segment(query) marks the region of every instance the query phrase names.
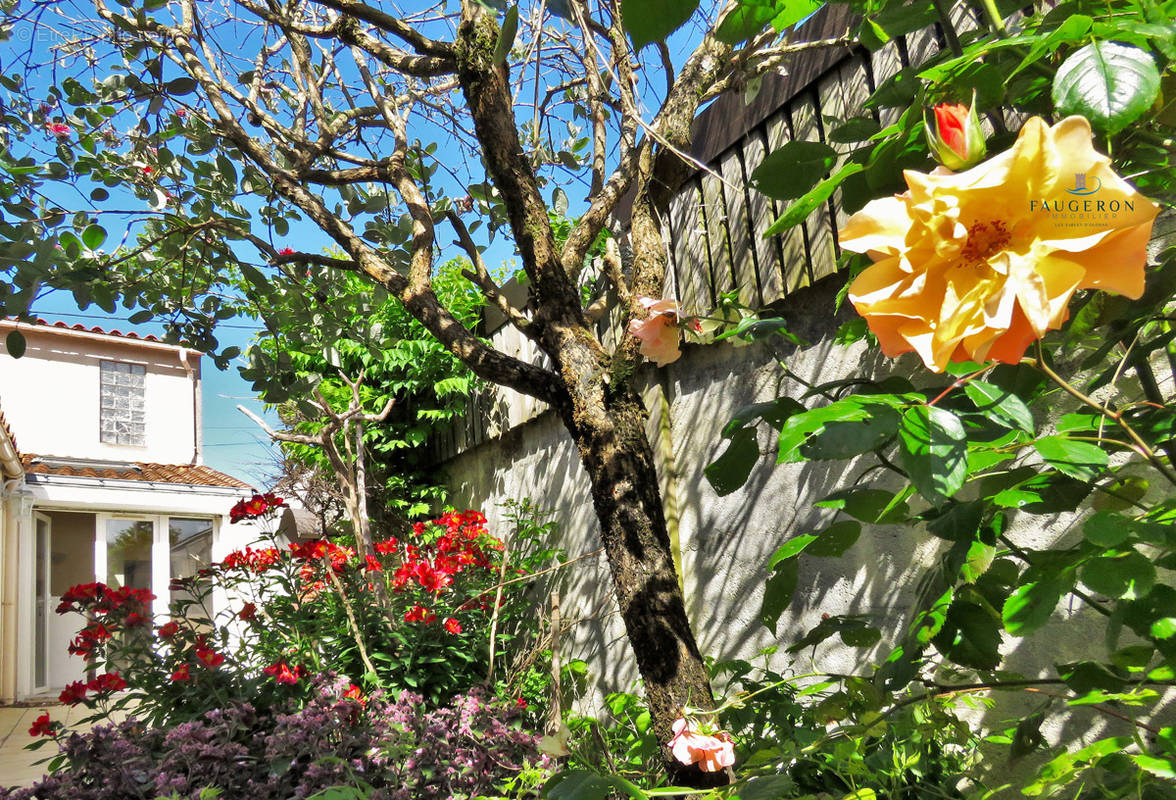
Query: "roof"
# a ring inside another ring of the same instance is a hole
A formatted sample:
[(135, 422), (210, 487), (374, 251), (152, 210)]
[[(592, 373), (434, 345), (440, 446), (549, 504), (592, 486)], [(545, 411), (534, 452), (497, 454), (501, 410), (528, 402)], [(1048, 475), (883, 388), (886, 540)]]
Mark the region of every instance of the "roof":
[[(23, 324), (34, 326), (40, 326), (123, 338), (162, 343), (161, 339), (152, 334), (140, 335), (132, 331), (122, 332), (116, 329), (106, 330), (98, 326), (88, 327), (79, 323), (71, 325), (62, 321), (51, 322), (39, 317), (31, 321), (19, 321)], [(9, 322), (17, 322), (17, 320), (9, 318)]]
[(61, 321), (52, 322), (42, 318), (37, 318), (30, 321), (9, 317), (0, 319), (0, 326), (11, 327), (26, 333), (44, 333), (91, 339), (115, 339), (127, 344), (142, 347), (158, 348), (187, 353), (199, 358), (204, 354), (199, 351), (177, 344), (172, 344), (152, 334), (138, 334), (132, 331), (122, 332), (117, 329), (107, 330), (98, 326), (88, 326), (81, 324), (71, 324)]
[(4, 435), (11, 444), (14, 450), (20, 452), (10, 426), (5, 417), (2, 408), (0, 408), (0, 435)]
[(251, 490), (251, 485), (206, 466), (160, 464), (145, 462), (121, 462), (22, 454), (22, 462), (27, 474), (34, 474), (178, 484), (198, 486), (224, 487)]

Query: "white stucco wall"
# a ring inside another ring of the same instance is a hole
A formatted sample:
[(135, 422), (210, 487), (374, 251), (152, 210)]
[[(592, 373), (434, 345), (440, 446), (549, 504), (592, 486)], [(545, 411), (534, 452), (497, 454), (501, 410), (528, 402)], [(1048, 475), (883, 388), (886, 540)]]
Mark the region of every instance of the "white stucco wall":
[[(197, 447), (198, 394), (193, 392), (200, 368), (200, 354), (167, 345), (98, 334), (85, 334), (51, 327), (20, 325), (28, 345), (23, 358), (0, 357), (0, 390), (6, 415), (23, 453), (66, 457), (182, 464), (192, 463)], [(100, 442), (100, 364), (102, 360), (145, 365), (145, 447), (138, 447)], [(0, 341), (14, 325), (11, 321), (0, 321)], [(181, 353), (186, 353), (188, 370), (181, 361)]]

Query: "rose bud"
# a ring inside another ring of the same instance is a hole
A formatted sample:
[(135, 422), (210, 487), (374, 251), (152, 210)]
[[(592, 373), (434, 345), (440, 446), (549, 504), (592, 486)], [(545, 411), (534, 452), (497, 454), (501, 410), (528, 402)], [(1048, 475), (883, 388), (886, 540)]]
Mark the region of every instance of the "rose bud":
[(945, 167), (954, 171), (966, 169), (983, 160), (986, 154), (986, 142), (975, 107), (975, 99), (969, 108), (959, 104), (941, 104), (934, 107), (934, 124), (925, 122), (926, 134), (931, 152), (935, 159)]

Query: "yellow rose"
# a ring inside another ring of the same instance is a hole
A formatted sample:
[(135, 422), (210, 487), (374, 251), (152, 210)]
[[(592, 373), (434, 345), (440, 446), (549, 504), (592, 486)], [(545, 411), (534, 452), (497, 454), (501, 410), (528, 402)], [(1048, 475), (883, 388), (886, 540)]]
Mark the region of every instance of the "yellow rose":
[(940, 373), (950, 361), (1019, 361), (1030, 343), (1066, 322), (1070, 297), (1079, 289), (1098, 288), (1137, 299), (1143, 292), (1146, 248), (1158, 207), (1111, 171), (1110, 159), (1094, 150), (1089, 122), (1076, 115), (1049, 127), (1039, 118), (1027, 120), (1012, 148), (960, 174), (938, 169), (929, 174), (906, 170), (907, 193), (874, 201), (850, 218), (840, 232), (840, 244), (845, 250), (869, 254), (875, 262), (854, 280), (847, 295), (868, 324), (888, 357), (915, 350), (929, 369)]

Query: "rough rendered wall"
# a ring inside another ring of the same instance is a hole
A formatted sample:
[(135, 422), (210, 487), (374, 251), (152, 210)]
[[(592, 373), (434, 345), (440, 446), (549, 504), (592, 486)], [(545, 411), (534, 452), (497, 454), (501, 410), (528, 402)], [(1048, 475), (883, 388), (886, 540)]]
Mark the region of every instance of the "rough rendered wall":
[[(721, 430), (738, 407), (786, 395), (800, 399), (805, 388), (785, 375), (769, 346), (734, 346), (685, 347), (682, 359), (659, 372), (649, 368), (646, 398), (651, 414), (648, 430), (658, 455), (667, 515), (676, 534), (689, 614), (704, 654), (718, 660), (745, 658), (761, 664), (756, 652), (772, 644), (779, 647), (772, 666), (799, 674), (813, 671), (846, 673), (882, 660), (908, 622), (920, 578), (947, 546), (923, 530), (900, 526), (866, 526), (857, 544), (841, 559), (802, 558), (797, 594), (773, 635), (758, 621), (767, 560), (777, 547), (795, 535), (824, 529), (833, 518), (833, 511), (813, 508), (814, 501), (857, 480), (865, 467), (854, 462), (816, 462), (776, 466), (770, 432), (761, 431), (760, 447), (767, 453), (741, 491), (719, 498), (705, 479), (703, 469), (722, 451)], [(485, 509), (493, 525), (502, 519), (497, 503), (527, 497), (553, 513), (563, 530), (562, 544), (570, 558), (600, 547), (585, 476), (572, 444), (557, 418), (548, 412), (446, 463), (455, 502)], [(602, 555), (567, 567), (560, 587), (564, 617), (585, 618), (562, 651), (564, 658), (584, 658), (592, 671), (594, 693), (584, 701), (586, 711), (607, 692), (632, 689), (637, 674), (610, 593), (610, 578)], [(804, 348), (785, 347), (778, 352), (793, 373), (815, 383), (853, 376), (906, 375), (918, 385), (935, 381), (912, 355), (893, 362), (859, 343), (847, 348), (831, 341), (840, 319), (830, 317), (837, 277), (788, 297), (783, 308), (791, 329), (812, 344)], [(1085, 627), (1082, 618), (1093, 613), (1070, 605), (1055, 612), (1051, 633), (1023, 640), (1005, 636), (1006, 667), (1030, 677), (1052, 674), (1053, 665), (1091, 657), (1091, 642), (1101, 648), (1101, 626)], [(791, 657), (782, 651), (816, 625), (823, 614), (864, 614), (884, 635), (873, 651), (849, 649), (836, 638)], [(1022, 515), (1010, 532), (1016, 542), (1031, 548), (1082, 535), (1073, 516)], [(1089, 742), (1107, 733), (1109, 718), (1082, 709), (1052, 717), (1042, 729), (1049, 742)], [(1045, 699), (1039, 694), (1008, 692), (994, 696), (989, 709), (978, 703), (968, 716), (991, 731)], [(1003, 753), (990, 763), (997, 774), (1010, 769)], [(1016, 771), (1036, 768), (1029, 758)]]

